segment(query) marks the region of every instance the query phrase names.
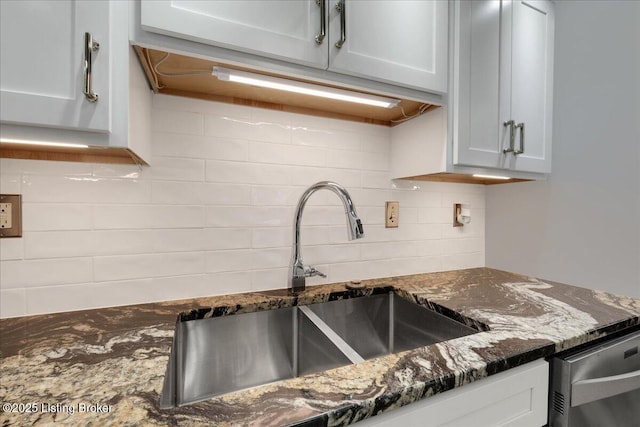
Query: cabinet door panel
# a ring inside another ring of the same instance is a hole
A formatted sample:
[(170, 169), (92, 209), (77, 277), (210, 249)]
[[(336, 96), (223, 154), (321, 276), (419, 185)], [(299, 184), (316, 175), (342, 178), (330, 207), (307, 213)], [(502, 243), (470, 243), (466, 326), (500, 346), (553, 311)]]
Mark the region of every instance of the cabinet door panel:
[[(109, 6), (107, 1), (4, 1), (0, 2), (0, 26), (2, 45), (0, 52), (1, 120), (7, 123), (13, 123), (97, 131), (108, 131), (110, 127), (109, 119), (110, 105), (109, 86), (110, 82), (109, 23), (104, 17), (109, 15)], [(84, 31), (92, 32), (93, 38), (103, 46), (93, 54), (92, 77), (93, 90), (100, 95), (98, 102), (90, 103), (82, 93), (84, 76)]]
[(336, 9), (337, 0), (331, 0), (329, 9), (330, 43), (329, 70), (360, 76), (430, 91), (446, 92), (447, 48), (447, 1), (422, 1), (391, 0), (367, 1), (345, 0), (346, 14), (346, 41), (340, 49), (334, 45), (341, 37), (340, 13)]
[[(525, 151), (513, 158), (513, 168), (517, 170), (536, 172), (550, 172), (551, 128), (553, 53), (553, 15), (548, 3), (539, 1), (513, 1), (512, 76), (511, 116), (516, 122), (525, 124)], [(520, 133), (516, 140), (516, 148), (519, 149)]]
[(223, 47), (300, 63), (316, 67), (326, 68), (328, 55), (327, 40), (322, 44), (316, 44), (315, 37), (320, 31), (321, 9), (314, 0), (263, 0), (259, 1), (249, 0), (190, 1), (182, 0), (164, 1), (142, 0), (141, 19), (142, 27), (149, 31)]
[(454, 164), (489, 167), (495, 168), (503, 166), (502, 143), (508, 144), (508, 133), (500, 123), (500, 76), (500, 60), (501, 4), (500, 0), (463, 1), (456, 4), (460, 29), (457, 41), (459, 55), (455, 58), (458, 62), (454, 67), (459, 74), (457, 91), (453, 94), (457, 98), (453, 105), (457, 110), (457, 136), (454, 140), (457, 145), (454, 151)]

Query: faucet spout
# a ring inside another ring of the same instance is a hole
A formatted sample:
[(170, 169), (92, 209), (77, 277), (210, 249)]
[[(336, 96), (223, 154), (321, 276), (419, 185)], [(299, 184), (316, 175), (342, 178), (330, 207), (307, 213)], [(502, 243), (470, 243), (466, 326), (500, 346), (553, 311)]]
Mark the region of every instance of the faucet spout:
[(295, 294), (305, 289), (306, 277), (318, 276), (327, 277), (322, 273), (310, 266), (305, 266), (302, 260), (300, 244), (300, 231), (302, 214), (307, 201), (312, 194), (321, 189), (327, 189), (332, 191), (340, 198), (344, 205), (349, 235), (349, 240), (359, 239), (364, 237), (364, 231), (360, 220), (357, 214), (350, 195), (344, 187), (334, 182), (326, 181), (321, 181), (311, 186), (303, 193), (298, 202), (295, 213), (294, 222), (294, 238), (292, 258), (289, 274), (289, 289), (290, 293)]

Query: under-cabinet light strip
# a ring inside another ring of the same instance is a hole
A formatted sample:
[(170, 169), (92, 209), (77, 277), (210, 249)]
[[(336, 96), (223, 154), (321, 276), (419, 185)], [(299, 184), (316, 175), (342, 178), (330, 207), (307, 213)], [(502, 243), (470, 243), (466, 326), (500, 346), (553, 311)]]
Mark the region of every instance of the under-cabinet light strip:
[(400, 100), (368, 94), (364, 94), (335, 88), (326, 87), (318, 85), (275, 77), (214, 66), (211, 74), (215, 76), (222, 81), (229, 81), (261, 87), (338, 100), (386, 108), (392, 108), (398, 105)]
[(83, 144), (68, 143), (58, 142), (40, 141), (34, 140), (26, 140), (14, 139), (0, 138), (0, 142), (3, 143), (19, 144), (32, 145), (46, 146), (55, 147), (82, 148), (87, 148), (90, 146)]
[(492, 179), (501, 180), (507, 180), (511, 179), (510, 177), (502, 176), (488, 175), (478, 174), (474, 174), (471, 176), (478, 178)]

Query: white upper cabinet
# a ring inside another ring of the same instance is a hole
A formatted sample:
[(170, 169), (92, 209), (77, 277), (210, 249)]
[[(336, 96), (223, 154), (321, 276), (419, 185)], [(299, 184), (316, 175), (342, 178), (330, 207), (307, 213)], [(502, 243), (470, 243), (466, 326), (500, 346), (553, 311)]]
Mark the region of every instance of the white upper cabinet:
[(447, 55), (448, 5), (446, 1), (423, 1), (384, 0), (372, 1), (344, 0), (338, 1), (332, 0), (330, 10), (330, 52), (329, 69), (338, 72), (362, 76), (415, 88), (446, 92), (447, 80)]
[[(122, 1), (85, 0), (11, 1), (0, 0), (1, 31), (0, 116), (0, 135), (3, 143), (17, 142), (66, 143), (100, 148), (89, 153), (98, 161), (129, 161), (141, 163), (150, 157), (150, 135), (151, 93), (138, 60), (129, 44), (128, 33), (129, 3)], [(97, 45), (95, 49), (88, 49), (91, 40)], [(115, 148), (119, 155), (112, 150), (102, 150), (106, 147)], [(38, 150), (37, 146), (32, 144), (29, 150)], [(86, 39), (86, 33), (90, 34), (92, 40)]]
[(148, 31), (262, 56), (423, 91), (445, 93), (447, 84), (447, 1), (408, 0), (262, 0), (196, 1), (176, 0), (170, 1), (142, 0), (140, 18), (142, 28)]
[[(110, 73), (109, 32), (109, 5), (107, 1), (4, 1), (0, 2), (1, 35), (0, 64), (0, 78), (1, 93), (0, 120), (5, 123), (23, 124), (103, 132), (110, 131), (110, 98), (109, 83)], [(91, 90), (100, 95), (97, 102), (90, 101), (83, 92), (85, 81), (85, 32), (90, 32), (96, 42), (103, 42), (107, 48), (91, 51)]]
[(326, 48), (327, 39), (319, 43), (322, 26), (326, 27), (326, 6), (313, 0), (270, 0), (266, 1), (244, 0), (189, 1), (185, 0), (143, 0), (141, 6), (141, 25), (145, 30), (250, 53), (259, 54), (321, 68), (326, 67), (328, 52)]
[(453, 84), (453, 164), (539, 173), (551, 173), (551, 147), (554, 17), (552, 5), (549, 1), (474, 0), (455, 2), (454, 19), (458, 29), (454, 42), (455, 74)]

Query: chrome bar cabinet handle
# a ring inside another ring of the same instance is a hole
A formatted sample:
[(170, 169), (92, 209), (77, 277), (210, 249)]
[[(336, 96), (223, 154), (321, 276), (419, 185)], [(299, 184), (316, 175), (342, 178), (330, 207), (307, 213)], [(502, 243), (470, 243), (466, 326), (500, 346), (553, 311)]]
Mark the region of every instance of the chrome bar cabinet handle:
[(336, 9), (340, 14), (340, 40), (337, 41), (335, 45), (338, 48), (342, 48), (342, 47), (346, 41), (346, 7), (345, 0), (340, 0), (336, 5)]
[(516, 155), (523, 154), (525, 150), (525, 126), (524, 122), (520, 123), (515, 126), (516, 129), (520, 128), (520, 149), (516, 151), (514, 151), (514, 155)]
[(93, 40), (92, 36), (89, 32), (85, 32), (84, 41), (84, 84), (83, 93), (89, 102), (97, 102), (99, 95), (92, 90), (92, 52), (99, 50), (99, 43)]
[(316, 0), (316, 5), (320, 6), (320, 34), (316, 35), (315, 40), (317, 44), (322, 44), (326, 35), (326, 0)]
[(514, 147), (515, 143), (515, 131), (514, 127), (515, 123), (514, 120), (510, 120), (503, 123), (504, 128), (505, 127), (509, 126), (510, 130), (509, 131), (509, 139), (510, 143), (508, 148), (503, 149), (504, 154), (515, 151)]

